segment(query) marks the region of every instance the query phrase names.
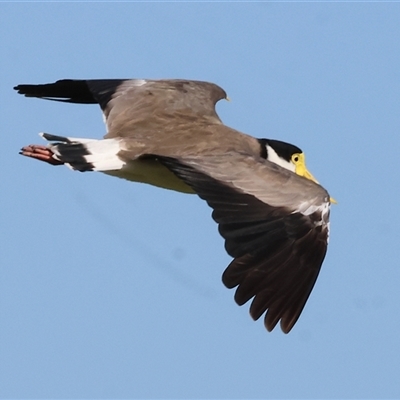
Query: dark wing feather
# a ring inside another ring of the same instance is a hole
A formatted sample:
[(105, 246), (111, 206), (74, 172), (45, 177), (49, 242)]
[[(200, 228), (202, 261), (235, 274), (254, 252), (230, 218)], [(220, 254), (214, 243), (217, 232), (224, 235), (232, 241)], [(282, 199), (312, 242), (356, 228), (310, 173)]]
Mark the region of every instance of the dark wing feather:
[(93, 80), (81, 80), (63, 79), (50, 84), (23, 84), (17, 85), (14, 89), (27, 97), (35, 97), (49, 100), (72, 103), (85, 104), (99, 104), (103, 110), (120, 84), (121, 85), (125, 80), (117, 79)]
[(223, 282), (229, 289), (238, 286), (235, 295), (235, 300), (240, 306), (254, 298), (250, 308), (250, 315), (257, 320), (267, 311), (265, 318), (265, 326), (270, 332), (281, 319), (281, 328), (286, 333), (290, 331), (299, 317), (315, 283), (326, 253), (328, 231), (325, 224), (314, 222), (323, 220), (321, 215), (304, 215), (299, 212), (294, 212), (286, 207), (273, 207), (253, 196), (230, 186), (225, 182), (219, 181), (181, 161), (169, 158), (158, 159), (187, 184), (214, 209), (212, 216), (219, 225), (219, 231), (225, 240), (225, 249), (234, 259), (222, 275)]

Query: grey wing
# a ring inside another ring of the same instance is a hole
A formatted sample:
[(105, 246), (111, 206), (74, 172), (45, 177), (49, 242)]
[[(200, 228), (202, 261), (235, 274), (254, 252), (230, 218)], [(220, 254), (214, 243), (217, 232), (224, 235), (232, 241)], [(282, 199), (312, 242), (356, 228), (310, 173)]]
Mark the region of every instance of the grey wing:
[[(225, 240), (226, 250), (234, 259), (223, 274), (223, 282), (229, 288), (237, 287), (235, 299), (240, 306), (253, 298), (249, 313), (256, 320), (266, 312), (264, 320), (267, 329), (272, 330), (281, 319), (281, 329), (286, 333), (290, 331), (299, 317), (315, 283), (327, 250), (329, 209), (329, 196), (323, 188), (288, 171), (274, 174), (275, 168), (267, 162), (263, 165), (247, 157), (235, 155), (235, 165), (225, 169), (225, 177), (219, 161), (211, 158), (201, 163), (197, 160), (180, 160), (165, 158), (159, 160), (183, 180), (214, 209), (212, 216), (219, 225), (219, 231)], [(301, 194), (296, 190), (302, 189)]]
[[(117, 137), (145, 137), (149, 135), (154, 135), (159, 131), (163, 131), (166, 126), (177, 126), (205, 122), (209, 124), (222, 124), (216, 112), (215, 106), (218, 101), (227, 97), (225, 91), (217, 85), (206, 82), (183, 80), (125, 80), (118, 84), (109, 97), (104, 90), (102, 96), (106, 101), (99, 100), (105, 116), (108, 130), (106, 138)], [(98, 92), (99, 81), (87, 81), (89, 87), (92, 92)]]
[(63, 79), (49, 84), (20, 84), (13, 88), (19, 93), (29, 97), (35, 97), (62, 102), (86, 104), (99, 104), (104, 114), (106, 124), (108, 129), (107, 138), (118, 137), (127, 137), (144, 138), (162, 133), (168, 126), (172, 132), (182, 126), (186, 127), (195, 123), (214, 124), (222, 124), (215, 110), (215, 106), (218, 101), (227, 97), (225, 91), (214, 83), (186, 80), (158, 80), (124, 79), (80, 80)]

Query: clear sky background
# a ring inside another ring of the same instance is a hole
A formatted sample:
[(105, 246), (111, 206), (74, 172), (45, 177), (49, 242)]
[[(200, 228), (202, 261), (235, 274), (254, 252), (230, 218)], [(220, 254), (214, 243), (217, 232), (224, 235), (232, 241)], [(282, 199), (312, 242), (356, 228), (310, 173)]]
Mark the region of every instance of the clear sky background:
[[(400, 291), (399, 244), (400, 76), (400, 3), (180, 3), (0, 3), (1, 135), (0, 234), (0, 398), (400, 398)], [(46, 83), (65, 78), (184, 78), (212, 81), (224, 87), (232, 101), (218, 103), (218, 113), (226, 124), (257, 137), (275, 138), (294, 143), (305, 151), (309, 169), (339, 202), (331, 211), (331, 242), (320, 276), (302, 315), (290, 334), (265, 331), (262, 321), (253, 322), (248, 314), (248, 305), (239, 308), (233, 301), (234, 291), (224, 288), (220, 276), (230, 261), (207, 204), (195, 196), (179, 194), (94, 173), (83, 174), (25, 159), (17, 154), (22, 145), (42, 142), (37, 133), (43, 131), (60, 135), (99, 138), (106, 132), (97, 106), (73, 105), (24, 98), (11, 89), (19, 83)]]

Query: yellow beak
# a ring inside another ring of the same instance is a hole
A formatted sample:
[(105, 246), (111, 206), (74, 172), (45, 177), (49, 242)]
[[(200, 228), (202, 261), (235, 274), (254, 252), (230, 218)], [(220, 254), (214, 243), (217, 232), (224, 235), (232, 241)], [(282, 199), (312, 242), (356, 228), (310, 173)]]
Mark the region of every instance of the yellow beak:
[[(319, 183), (315, 177), (307, 170), (305, 163), (305, 158), (304, 154), (299, 154), (299, 158), (297, 163), (295, 165), (295, 173), (310, 180), (318, 184), (320, 184)], [(337, 202), (334, 198), (330, 197), (330, 202), (334, 204), (337, 204)]]

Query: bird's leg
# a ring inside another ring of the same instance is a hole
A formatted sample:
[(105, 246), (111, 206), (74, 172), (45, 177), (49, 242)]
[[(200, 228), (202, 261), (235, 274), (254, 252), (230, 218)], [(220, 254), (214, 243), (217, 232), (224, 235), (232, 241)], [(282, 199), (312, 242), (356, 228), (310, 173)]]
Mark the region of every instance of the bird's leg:
[(24, 146), (21, 150), (19, 154), (36, 159), (41, 161), (46, 162), (52, 165), (63, 165), (64, 163), (52, 157), (54, 153), (47, 147), (42, 145), (27, 145), (29, 146)]

